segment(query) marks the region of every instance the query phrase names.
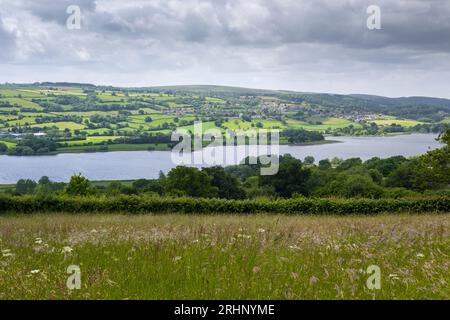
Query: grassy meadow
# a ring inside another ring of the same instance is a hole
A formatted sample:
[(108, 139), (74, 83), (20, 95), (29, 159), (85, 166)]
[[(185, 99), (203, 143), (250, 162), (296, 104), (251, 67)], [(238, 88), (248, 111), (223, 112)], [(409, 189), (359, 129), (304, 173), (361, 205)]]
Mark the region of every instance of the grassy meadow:
[[(449, 299), (450, 260), (448, 251), (450, 243), (448, 214), (353, 216), (342, 217), (336, 216), (229, 215), (213, 216), (181, 215), (139, 215), (95, 214), (72, 215), (62, 214), (6, 215), (0, 216), (0, 299), (269, 299)], [(81, 270), (81, 290), (69, 290), (66, 286), (67, 276), (66, 270), (69, 265), (78, 265)], [(370, 290), (366, 287), (367, 269), (371, 265), (378, 265), (381, 271), (381, 290)]]

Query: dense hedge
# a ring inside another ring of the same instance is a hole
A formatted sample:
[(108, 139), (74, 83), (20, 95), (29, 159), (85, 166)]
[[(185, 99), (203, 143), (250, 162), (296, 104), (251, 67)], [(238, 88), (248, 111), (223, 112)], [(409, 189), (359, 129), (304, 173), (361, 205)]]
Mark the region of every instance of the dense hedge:
[(450, 212), (450, 198), (446, 197), (436, 198), (410, 199), (382, 199), (378, 200), (364, 199), (331, 199), (309, 198), (282, 200), (233, 200), (211, 199), (174, 198), (127, 196), (109, 197), (68, 197), (64, 196), (52, 197), (24, 196), (19, 197), (0, 195), (0, 213), (28, 213), (51, 212), (85, 213), (106, 212), (143, 213), (188, 213), (207, 214), (230, 213), (242, 214), (261, 213), (300, 214), (373, 214), (387, 212), (410, 212), (414, 213), (429, 212)]

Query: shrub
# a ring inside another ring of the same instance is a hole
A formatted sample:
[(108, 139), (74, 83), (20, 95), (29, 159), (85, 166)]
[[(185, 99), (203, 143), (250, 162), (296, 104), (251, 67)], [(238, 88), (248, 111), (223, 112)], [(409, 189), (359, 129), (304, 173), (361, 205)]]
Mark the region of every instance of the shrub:
[(3, 153), (7, 151), (8, 149), (7, 145), (4, 143), (0, 142), (0, 153)]
[(404, 212), (416, 213), (435, 212), (450, 212), (450, 197), (415, 198), (401, 199), (352, 199), (306, 198), (271, 200), (267, 199), (249, 200), (240, 200), (177, 198), (172, 198), (141, 196), (134, 196), (99, 197), (89, 196), (84, 197), (52, 196), (42, 197), (33, 195), (17, 196), (0, 195), (0, 213), (12, 212), (21, 213), (58, 212), (81, 213), (93, 213), (100, 212), (104, 213), (123, 212), (132, 214), (151, 213), (165, 213), (228, 214), (243, 214), (266, 213), (294, 215), (301, 214), (335, 214), (339, 215), (358, 214), (368, 214)]
[(84, 177), (80, 174), (78, 175), (72, 176), (69, 183), (66, 187), (64, 192), (68, 195), (75, 196), (84, 196), (91, 195), (96, 192), (95, 191), (95, 190), (88, 179)]

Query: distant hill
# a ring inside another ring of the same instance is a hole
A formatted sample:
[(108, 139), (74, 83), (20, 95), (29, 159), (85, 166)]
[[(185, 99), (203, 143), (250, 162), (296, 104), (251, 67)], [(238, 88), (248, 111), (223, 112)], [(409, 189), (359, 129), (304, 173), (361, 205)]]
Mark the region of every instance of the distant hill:
[(402, 105), (400, 106), (414, 105), (435, 106), (450, 107), (450, 99), (438, 98), (418, 96), (407, 97), (389, 98), (381, 96), (368, 95), (358, 94), (354, 94), (350, 96), (360, 99), (372, 101), (381, 104), (397, 106)]
[(63, 87), (90, 87), (92, 88), (97, 87), (93, 84), (85, 83), (79, 83), (61, 82), (37, 82), (32, 84), (35, 86), (44, 86)]
[(153, 89), (180, 93), (183, 92), (203, 94), (207, 94), (211, 93), (216, 94), (230, 94), (253, 95), (258, 95), (277, 94), (280, 92), (276, 90), (255, 89), (253, 88), (236, 87), (228, 86), (206, 85), (182, 85), (178, 86), (163, 86), (149, 87), (149, 89)]

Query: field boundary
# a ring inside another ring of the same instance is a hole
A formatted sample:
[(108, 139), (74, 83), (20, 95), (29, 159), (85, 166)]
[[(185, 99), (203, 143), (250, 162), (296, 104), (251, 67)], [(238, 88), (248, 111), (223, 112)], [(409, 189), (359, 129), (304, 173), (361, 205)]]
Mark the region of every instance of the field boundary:
[(368, 215), (388, 212), (393, 213), (407, 212), (412, 213), (450, 213), (450, 198), (445, 197), (399, 199), (350, 199), (318, 198), (267, 200), (234, 200), (212, 199), (175, 198), (135, 196), (99, 197), (79, 197), (57, 196), (46, 197), (34, 196), (14, 196), (0, 195), (0, 214), (12, 213), (25, 214), (47, 212), (55, 213), (59, 212), (74, 213), (128, 213), (132, 214), (173, 213), (189, 214), (193, 213), (200, 214), (246, 214), (267, 213), (293, 215), (309, 214), (314, 215), (326, 214), (343, 215)]

